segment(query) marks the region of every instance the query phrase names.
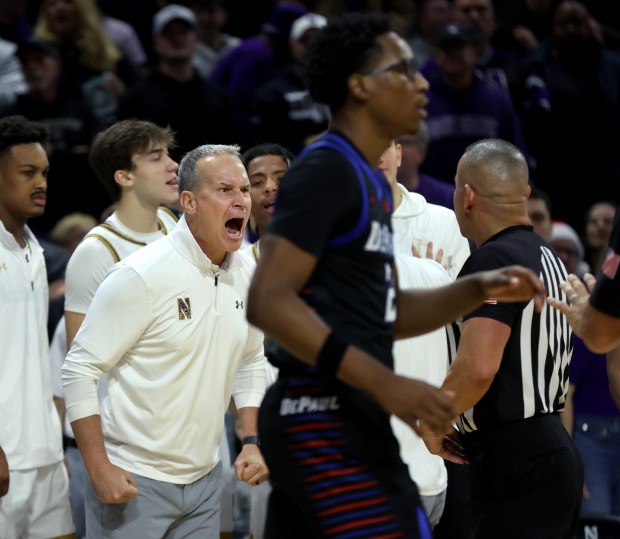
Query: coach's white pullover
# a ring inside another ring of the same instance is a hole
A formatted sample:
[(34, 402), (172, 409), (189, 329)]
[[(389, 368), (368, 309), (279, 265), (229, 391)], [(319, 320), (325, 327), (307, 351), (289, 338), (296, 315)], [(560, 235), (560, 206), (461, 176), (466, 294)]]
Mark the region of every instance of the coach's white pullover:
[[(229, 253), (222, 267), (215, 266), (201, 250), (183, 218), (169, 235), (142, 248), (115, 265), (99, 288), (63, 365), (62, 374), (68, 415), (71, 421), (100, 413), (106, 448), (111, 462), (133, 473), (156, 480), (186, 485), (204, 476), (217, 464), (225, 414), (232, 392), (237, 408), (260, 405), (265, 389), (263, 333), (248, 324), (245, 311), (247, 293), (254, 268), (253, 262), (239, 252)], [(109, 374), (108, 391), (99, 410), (96, 382), (105, 371)]]

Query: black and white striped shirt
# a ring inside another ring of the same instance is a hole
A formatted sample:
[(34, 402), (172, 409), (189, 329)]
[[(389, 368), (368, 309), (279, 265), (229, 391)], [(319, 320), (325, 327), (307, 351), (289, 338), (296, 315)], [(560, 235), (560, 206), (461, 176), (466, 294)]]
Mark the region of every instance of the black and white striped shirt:
[[(460, 432), (470, 432), (538, 415), (563, 411), (568, 385), (568, 367), (572, 352), (572, 333), (565, 316), (545, 304), (541, 312), (536, 314), (533, 302), (498, 303), (491, 298), (480, 307), (463, 318), (482, 317), (491, 318), (509, 325), (512, 329), (504, 351), (500, 367), (489, 389), (475, 406), (460, 416), (459, 425)], [(536, 234), (531, 226), (520, 225), (505, 229), (492, 237), (471, 254), (460, 273), (459, 277), (483, 270), (488, 270), (515, 264), (519, 264), (529, 268), (539, 275), (546, 287), (547, 295), (566, 299), (559, 285), (567, 276), (566, 269), (552, 247)]]

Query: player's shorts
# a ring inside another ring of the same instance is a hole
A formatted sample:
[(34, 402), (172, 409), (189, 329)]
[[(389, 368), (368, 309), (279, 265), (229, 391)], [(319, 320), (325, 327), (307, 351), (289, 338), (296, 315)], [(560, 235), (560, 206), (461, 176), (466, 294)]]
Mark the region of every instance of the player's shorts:
[(431, 539), (430, 528), (415, 485), (400, 455), (398, 443), (392, 432), (389, 416), (367, 393), (344, 387), (340, 384), (304, 377), (281, 376), (269, 389), (261, 406), (259, 424), (263, 455), (270, 470), (273, 489), (268, 504), (265, 538), (292, 538), (329, 537), (333, 539)]
[(75, 528), (73, 522), (69, 497), (68, 475), (64, 462), (61, 462), (42, 467), (24, 470), (10, 470), (10, 481), (9, 492), (2, 499), (2, 506), (9, 520), (14, 527), (18, 537), (26, 537), (30, 539), (42, 539), (75, 537)]

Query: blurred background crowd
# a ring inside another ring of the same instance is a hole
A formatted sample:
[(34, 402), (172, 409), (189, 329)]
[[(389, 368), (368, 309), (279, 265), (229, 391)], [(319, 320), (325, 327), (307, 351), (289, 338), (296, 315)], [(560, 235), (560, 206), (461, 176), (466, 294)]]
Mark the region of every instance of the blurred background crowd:
[[(410, 43), (422, 72), (430, 82), (429, 113), (424, 140), (403, 140), (420, 153), (415, 172), (402, 167), (400, 181), (414, 191), (418, 173), (452, 186), (457, 159), (469, 143), (485, 137), (501, 137), (518, 145), (530, 159), (531, 182), (550, 198), (553, 219), (569, 223), (584, 240), (587, 213), (592, 204), (605, 201), (615, 205), (620, 197), (620, 11), (604, 0), (563, 1), (553, 0), (307, 0), (303, 2), (256, 0), (183, 0), (173, 4), (162, 0), (3, 0), (0, 6), (0, 116), (19, 114), (48, 124), (52, 129), (50, 181), (46, 214), (30, 223), (36, 232), (47, 238), (60, 218), (77, 211), (99, 218), (110, 201), (87, 164), (88, 147), (96, 133), (120, 118), (140, 118), (173, 128), (179, 145), (172, 158), (179, 159), (186, 151), (204, 143), (238, 143), (244, 149), (261, 142), (278, 142), (295, 154), (328, 125), (329, 111), (308, 97), (300, 69), (309, 40), (329, 16), (355, 10), (383, 11), (392, 18), (394, 27)], [(294, 21), (307, 12), (309, 16), (291, 32)]]

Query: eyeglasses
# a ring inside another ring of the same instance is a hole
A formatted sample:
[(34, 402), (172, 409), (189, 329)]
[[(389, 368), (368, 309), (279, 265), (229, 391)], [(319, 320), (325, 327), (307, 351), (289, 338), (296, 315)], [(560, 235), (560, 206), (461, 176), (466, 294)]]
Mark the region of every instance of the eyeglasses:
[(414, 56), (409, 58), (404, 58), (396, 62), (380, 68), (375, 69), (365, 74), (372, 76), (388, 72), (396, 72), (404, 75), (411, 80), (415, 79), (417, 73), (419, 68), (417, 61)]

